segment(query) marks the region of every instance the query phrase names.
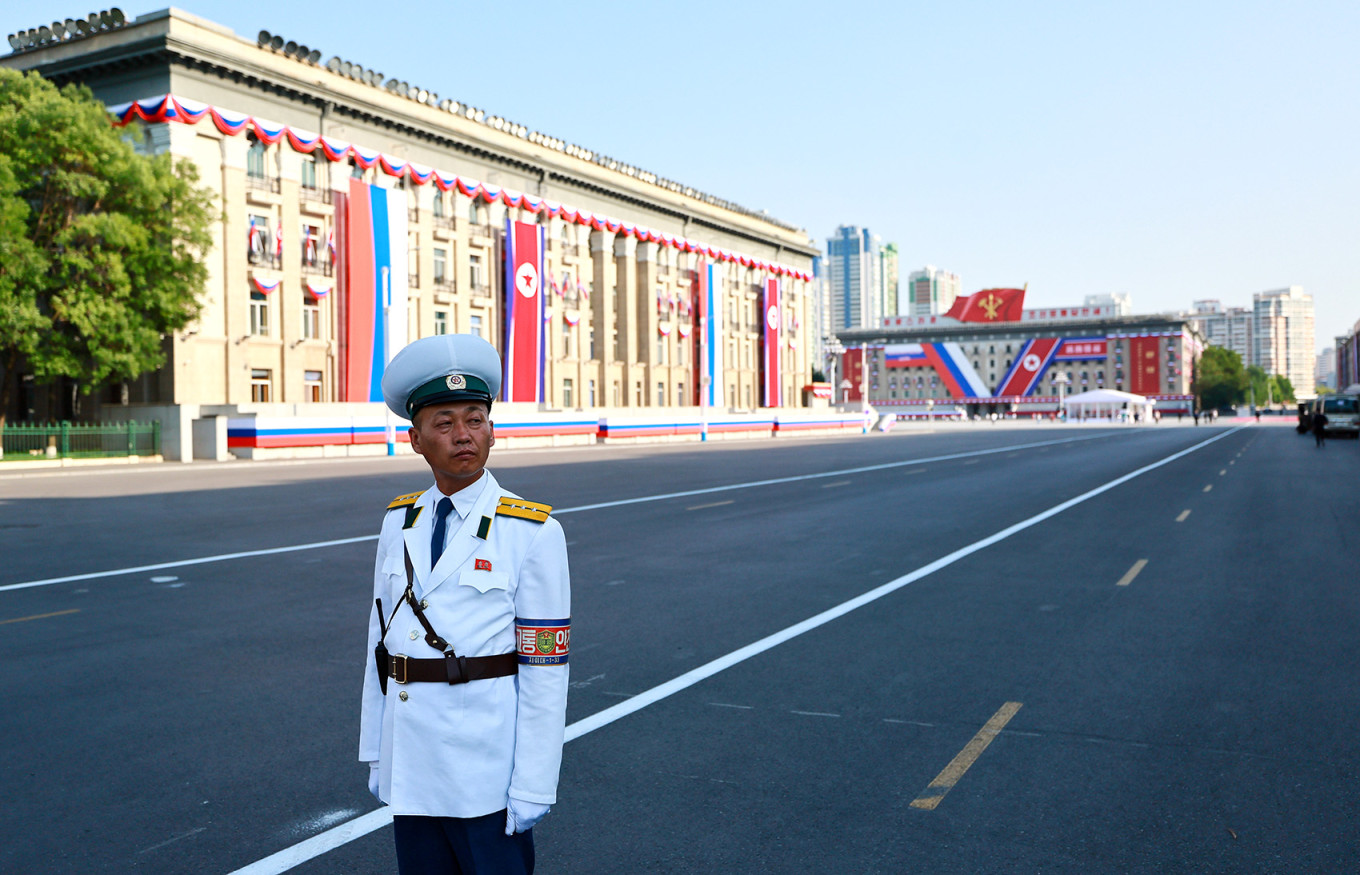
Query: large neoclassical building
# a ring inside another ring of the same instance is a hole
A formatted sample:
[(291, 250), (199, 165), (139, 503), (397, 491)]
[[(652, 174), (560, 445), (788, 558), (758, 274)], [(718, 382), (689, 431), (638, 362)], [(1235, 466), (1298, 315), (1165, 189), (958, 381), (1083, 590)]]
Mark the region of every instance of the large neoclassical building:
[[(372, 402), (368, 385), (383, 356), (375, 324), (389, 319), (394, 339), (472, 331), (501, 347), (507, 336), (507, 230), (536, 225), (541, 350), (538, 355), (541, 410), (672, 408), (697, 405), (701, 384), (714, 393), (704, 400), (725, 411), (800, 406), (812, 371), (816, 332), (812, 274), (817, 248), (800, 229), (608, 157), (268, 33), (244, 38), (214, 23), (171, 9), (123, 21), (69, 23), (70, 33), (20, 32), (1, 63), (57, 81), (86, 83), (145, 150), (190, 158), (220, 209), (202, 312), (196, 324), (168, 340), (169, 365), (125, 390), (132, 403), (227, 408)], [(701, 345), (700, 314), (711, 332)]]

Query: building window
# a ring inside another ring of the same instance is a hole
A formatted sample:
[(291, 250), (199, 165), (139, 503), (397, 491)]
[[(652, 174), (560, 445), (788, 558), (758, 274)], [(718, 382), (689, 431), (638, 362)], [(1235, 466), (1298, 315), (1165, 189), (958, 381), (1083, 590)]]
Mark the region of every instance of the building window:
[(592, 361), (597, 359), (596, 350), (596, 341), (594, 328), (589, 330), (589, 357)]
[(302, 265), (306, 268), (318, 268), (321, 264), (319, 253), (321, 245), (321, 229), (319, 225), (304, 223), (301, 230)]
[(270, 217), (252, 214), (248, 218), (248, 261), (252, 264), (272, 264), (274, 260), (274, 248), (273, 238), (270, 232)]
[(316, 157), (313, 153), (312, 155), (302, 155), (300, 169), (300, 183), (302, 188), (315, 191), (318, 187), (317, 178), (317, 166)]
[(571, 338), (572, 330), (572, 326), (567, 323), (564, 318), (562, 325), (562, 337), (563, 357), (570, 358), (572, 354)]
[(447, 311), (437, 310), (434, 313), (434, 335), (443, 335), (448, 334), (448, 315)]
[(666, 399), (665, 386), (664, 382), (657, 382), (657, 406), (666, 406)]
[(621, 407), (622, 405), (621, 386), (620, 381), (614, 379), (612, 386), (612, 404), (616, 407)]
[(310, 293), (304, 293), (302, 312), (302, 326), (304, 339), (317, 339), (321, 338), (320, 328), (321, 324), (320, 315), (320, 300)]
[(308, 370), (304, 372), (304, 397), (306, 401), (317, 403), (323, 401), (322, 371), (316, 370)]
[(250, 334), (257, 336), (269, 336), (269, 318), (268, 303), (266, 295), (253, 289), (250, 294)]
[(657, 342), (656, 363), (660, 365), (667, 365), (667, 357), (666, 353), (667, 349), (666, 336), (660, 336)]
[(684, 406), (688, 404), (688, 400), (685, 391), (685, 384), (681, 382), (677, 384), (677, 391), (676, 395), (677, 401), (677, 406)]
[(436, 191), (433, 196), (432, 205), (432, 215), (436, 218), (444, 218), (444, 202), (443, 193)]
[(253, 403), (269, 403), (272, 399), (272, 371), (267, 369), (252, 369), (251, 374), (251, 399)]
[(564, 378), (562, 384), (562, 403), (564, 408), (572, 408), (574, 404), (573, 392), (574, 386), (572, 378)]
[(433, 280), (436, 285), (444, 285), (447, 281), (447, 249), (437, 247), (433, 249)]
[(470, 278), (471, 287), (475, 290), (484, 289), (484, 282), (482, 258), (480, 254), (472, 254), (469, 256)]
[(266, 178), (265, 165), (265, 155), (266, 145), (252, 134), (250, 136), (250, 144), (248, 148), (246, 164), (247, 176), (257, 179), (262, 179)]
[(483, 337), (483, 320), (482, 316), (473, 314), (470, 318), (470, 333), (475, 336), (479, 337)]
[(591, 408), (595, 407), (597, 403), (596, 394), (596, 384), (594, 379), (588, 380), (588, 403)]

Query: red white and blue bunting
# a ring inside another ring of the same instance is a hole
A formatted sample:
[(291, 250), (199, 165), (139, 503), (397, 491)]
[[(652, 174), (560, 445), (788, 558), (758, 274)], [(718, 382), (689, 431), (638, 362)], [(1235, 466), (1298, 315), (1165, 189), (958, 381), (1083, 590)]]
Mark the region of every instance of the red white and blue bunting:
[(325, 298), (331, 292), (331, 286), (327, 285), (320, 285), (307, 281), (305, 284), (305, 288), (308, 294), (317, 299)]
[[(611, 218), (549, 200), (446, 173), (343, 141), (167, 94), (161, 96), (108, 107), (117, 127), (127, 125), (135, 118), (150, 123), (173, 122), (195, 125), (207, 117), (223, 135), (237, 136), (252, 128), (261, 142), (272, 144), (285, 139), (295, 151), (311, 154), (319, 149), (331, 162), (340, 162), (351, 156), (360, 168), (367, 169), (377, 165), (382, 172), (396, 178), (408, 177), (421, 186), (432, 181), (440, 191), (456, 190), (467, 197), (489, 203), (498, 201), (511, 208), (523, 209), (536, 215), (543, 214), (597, 230), (620, 234), (702, 256), (804, 281), (811, 281), (811, 275), (793, 268)], [(276, 246), (281, 244), (282, 231), (276, 231)], [(578, 292), (584, 291), (578, 280)]]
[(269, 279), (260, 277), (252, 274), (250, 280), (255, 289), (261, 293), (267, 295), (277, 290), (281, 283), (281, 279)]

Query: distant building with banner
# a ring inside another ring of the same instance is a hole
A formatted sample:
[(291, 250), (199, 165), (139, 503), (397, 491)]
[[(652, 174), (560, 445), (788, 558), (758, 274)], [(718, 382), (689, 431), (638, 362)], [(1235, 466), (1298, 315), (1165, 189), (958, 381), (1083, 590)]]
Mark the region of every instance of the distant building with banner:
[[(292, 415), (355, 413), (332, 405), (376, 404), (384, 360), (409, 340), (438, 333), (469, 332), (486, 337), (507, 357), (506, 402), (540, 411), (668, 411), (698, 405), (705, 377), (713, 407), (751, 414), (770, 403), (803, 408), (817, 350), (813, 263), (820, 250), (801, 229), (642, 169), (265, 32), (248, 40), (210, 21), (173, 9), (145, 15), (111, 29), (36, 40), (0, 59), (5, 66), (91, 87), (142, 151), (191, 159), (219, 209), (201, 314), (196, 324), (166, 340), (168, 363), (160, 371), (94, 399), (87, 413), (107, 417), (121, 401), (177, 412), (184, 434), (199, 415), (263, 415), (287, 405)], [(10, 420), (67, 418), (63, 392), (34, 388), (16, 402)]]
[(1024, 289), (989, 289), (955, 299), (949, 315), (886, 317), (879, 328), (842, 331), (836, 337), (846, 351), (839, 369), (851, 384), (846, 396), (854, 401), (866, 393), (870, 403), (882, 412), (910, 416), (1012, 414), (1019, 416), (1053, 416), (1062, 396), (1095, 389), (1114, 389), (1150, 397), (1163, 414), (1192, 413), (1194, 368), (1205, 342), (1186, 317), (1121, 315), (1122, 304), (1105, 302), (1068, 307), (1023, 308)]

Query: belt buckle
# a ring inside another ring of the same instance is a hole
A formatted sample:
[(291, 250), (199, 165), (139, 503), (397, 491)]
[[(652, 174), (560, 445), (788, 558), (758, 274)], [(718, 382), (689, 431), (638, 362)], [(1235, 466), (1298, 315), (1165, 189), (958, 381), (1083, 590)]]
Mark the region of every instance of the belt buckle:
[[(398, 654), (391, 657), (392, 661), (390, 665), (389, 676), (398, 684), (405, 685), (408, 681), (407, 661), (408, 657), (404, 654)], [(400, 666), (400, 670), (398, 672), (398, 666)]]

